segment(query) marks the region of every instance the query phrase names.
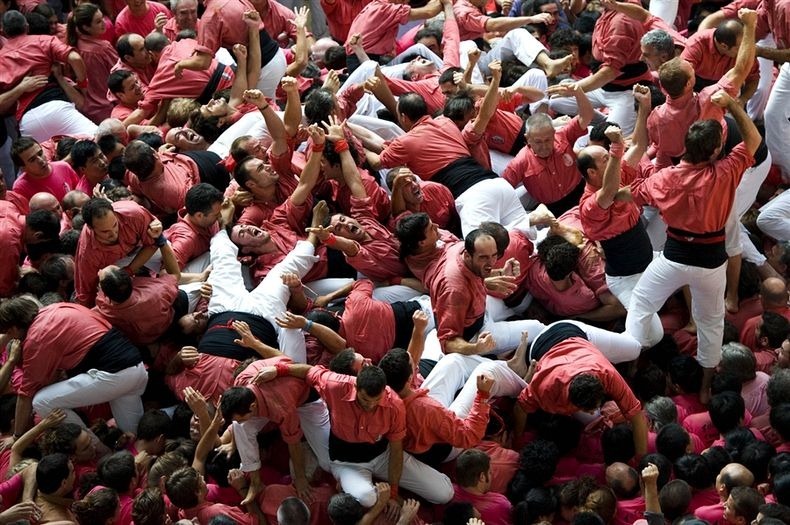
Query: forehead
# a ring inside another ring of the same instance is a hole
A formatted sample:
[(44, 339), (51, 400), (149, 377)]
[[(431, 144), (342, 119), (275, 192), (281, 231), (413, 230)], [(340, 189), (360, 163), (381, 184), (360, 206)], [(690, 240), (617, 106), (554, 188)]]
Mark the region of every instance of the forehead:
[(39, 144), (36, 144), (24, 150), (20, 153), (20, 157), (24, 161), (28, 160), (33, 157), (37, 156), (43, 152), (43, 150)]
[(544, 139), (553, 138), (555, 134), (555, 130), (553, 126), (549, 125), (541, 125), (537, 127), (531, 128), (528, 132), (528, 138), (542, 138)]
[(474, 255), (479, 256), (484, 256), (493, 255), (498, 253), (496, 243), (492, 237), (487, 235), (476, 238), (474, 245), (475, 251)]

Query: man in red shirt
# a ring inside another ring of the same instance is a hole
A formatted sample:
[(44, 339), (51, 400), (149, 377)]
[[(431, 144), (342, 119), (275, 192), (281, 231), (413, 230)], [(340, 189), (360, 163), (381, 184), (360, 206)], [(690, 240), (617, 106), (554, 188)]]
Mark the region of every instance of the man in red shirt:
[(578, 116), (573, 119), (558, 132), (555, 131), (551, 118), (544, 113), (538, 113), (530, 117), (527, 121), (526, 145), (508, 165), (502, 176), (515, 188), (521, 183), (533, 199), (546, 205), (556, 217), (578, 204), (584, 190), (584, 182), (575, 165), (576, 160), (573, 148), (576, 140), (587, 133), (587, 128), (594, 116), (594, 110), (587, 96), (577, 84), (562, 84), (548, 88), (548, 93), (565, 97), (574, 96), (578, 109)]
[(60, 202), (68, 192), (77, 188), (79, 181), (79, 176), (68, 163), (60, 161), (51, 162), (47, 160), (40, 144), (30, 136), (22, 136), (14, 141), (11, 151), (12, 158), (17, 166), (23, 170), (14, 183), (13, 191), (29, 200), (37, 193), (42, 192), (50, 193)]
[(197, 0), (175, 0), (177, 1), (171, 2), (173, 17), (168, 19), (162, 28), (162, 31), (169, 40), (175, 41), (178, 33), (183, 30), (187, 29), (195, 31), (197, 34), (200, 22), (198, 18), (198, 4)]
[(457, 485), (454, 485), (454, 502), (470, 502), (480, 514), (481, 520), (488, 525), (509, 525), (512, 521), (512, 505), (504, 495), (491, 491), (492, 474), (490, 457), (483, 450), (472, 449), (464, 451), (459, 457), (457, 464)]
[(185, 207), (178, 211), (178, 220), (164, 232), (171, 245), (180, 269), (189, 272), (202, 272), (209, 261), (198, 261), (190, 265), (197, 258), (208, 253), (211, 237), (218, 232), (218, 222), (223, 202), (223, 195), (219, 190), (207, 183), (200, 183), (188, 189), (185, 199)]
[(595, 345), (589, 341), (586, 333), (578, 326), (564, 322), (558, 322), (540, 334), (535, 340), (530, 350), (531, 373), (527, 385), (519, 396), (515, 433), (519, 435), (524, 429), (525, 415), (540, 410), (554, 414), (571, 415), (578, 412), (597, 413), (605, 400), (610, 399), (616, 403), (625, 418), (631, 422), (636, 452), (640, 456), (647, 452), (647, 425), (641, 405), (623, 378)]
[(366, 508), (376, 504), (376, 490), (372, 482), (372, 476), (387, 480), (391, 486), (392, 504), (396, 504), (400, 485), (433, 503), (446, 503), (452, 498), (452, 486), (448, 477), (421, 463), (403, 451), (403, 440), (406, 434), (406, 416), (403, 402), (386, 384), (386, 374), (376, 366), (363, 367), (356, 378), (334, 373), (321, 366), (282, 365), (266, 368), (259, 372), (260, 381), (270, 380), (274, 377), (290, 375), (304, 378), (308, 385), (316, 389), (328, 406), (330, 419), (329, 453), (332, 473), (339, 481), (344, 491), (352, 495)]
[(50, 81), (53, 65), (67, 65), (74, 71), (77, 87), (87, 88), (88, 79), (85, 64), (77, 51), (54, 36), (44, 35), (29, 35), (27, 21), (20, 12), (12, 10), (3, 14), (3, 31), (7, 39), (0, 50), (0, 61), (3, 65), (0, 76), (0, 113), (7, 114), (16, 109), (15, 117), (19, 125), (20, 134), (30, 136), (39, 141), (45, 141), (56, 135), (81, 135), (92, 136), (96, 130), (96, 125), (78, 111), (66, 91), (56, 82)]
[(724, 228), (732, 209), (736, 189), (746, 168), (754, 162), (754, 155), (762, 140), (754, 124), (734, 99), (723, 91), (719, 91), (710, 100), (719, 107), (728, 109), (733, 116), (744, 142), (737, 145), (724, 159), (715, 161), (724, 146), (721, 124), (713, 119), (693, 123), (686, 136), (686, 152), (680, 164), (658, 171), (648, 178), (639, 180), (630, 187), (637, 206), (647, 204), (657, 207), (668, 227), (668, 239), (664, 252), (650, 263), (633, 292), (625, 329), (645, 346), (651, 343), (648, 337), (652, 316), (663, 304), (668, 296), (683, 285), (690, 285), (692, 297), (692, 316), (697, 325), (698, 339), (697, 359), (705, 370), (700, 399), (707, 400), (714, 369), (720, 359), (722, 342), (727, 253), (725, 247)]
[(115, 21), (115, 26), (116, 34), (121, 35), (129, 33), (135, 33), (143, 36), (147, 35), (156, 29), (155, 20), (158, 14), (162, 13), (168, 18), (172, 17), (170, 11), (164, 4), (157, 2), (150, 2), (147, 0), (126, 0), (126, 6), (118, 14)]
[(143, 100), (144, 95), (142, 86), (136, 73), (126, 69), (118, 69), (110, 74), (108, 78), (108, 91), (112, 96), (116, 98), (118, 103), (114, 106), (110, 117), (124, 121), (138, 108), (138, 103)]

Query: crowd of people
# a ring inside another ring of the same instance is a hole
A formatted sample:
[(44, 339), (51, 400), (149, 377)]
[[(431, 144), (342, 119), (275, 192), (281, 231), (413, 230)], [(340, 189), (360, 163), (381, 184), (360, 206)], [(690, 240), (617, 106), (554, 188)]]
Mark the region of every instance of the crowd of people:
[(661, 525), (790, 525), (790, 189), (790, 13), (789, 0), (686, 1), (682, 0), (312, 0), (306, 5), (285, 5), (275, 0), (0, 0), (0, 520), (0, 524), (160, 525), (170, 523), (226, 524)]

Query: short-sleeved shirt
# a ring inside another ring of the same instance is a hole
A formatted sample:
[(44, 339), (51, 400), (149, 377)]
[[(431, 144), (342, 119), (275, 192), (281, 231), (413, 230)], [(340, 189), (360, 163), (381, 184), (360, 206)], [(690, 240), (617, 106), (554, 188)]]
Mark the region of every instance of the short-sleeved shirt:
[(373, 289), (373, 283), (367, 279), (359, 279), (354, 283), (351, 291), (347, 297), (342, 318), (341, 333), (346, 339), (348, 346), (353, 348), (376, 363), (392, 348), (395, 340), (396, 332), (395, 318), (393, 308), (390, 303), (377, 300), (372, 297)]
[(174, 153), (158, 153), (162, 166), (162, 173), (155, 175), (150, 175), (146, 180), (141, 180), (132, 175), (129, 186), (132, 192), (147, 197), (150, 201), (167, 214), (175, 213), (185, 205), (186, 194), (190, 188), (200, 182), (199, 170), (196, 162), (187, 156)]
[(223, 393), (234, 384), (234, 372), (239, 364), (238, 360), (213, 355), (200, 352), (198, 361), (194, 367), (184, 369), (176, 375), (165, 375), (165, 382), (172, 391), (180, 400), (184, 400), (184, 389), (190, 386), (203, 395), (207, 401), (216, 404)]
[(20, 259), (24, 249), (24, 242), (25, 216), (18, 213), (17, 209), (10, 203), (6, 201), (0, 201), (0, 242), (4, 248), (0, 252), (0, 297), (10, 297), (15, 292), (17, 282), (19, 278), (19, 269)]
[(402, 441), (406, 434), (405, 412), (403, 401), (387, 386), (378, 405), (371, 413), (363, 410), (356, 400), (357, 391), (355, 377), (335, 373), (321, 366), (315, 366), (306, 375), (306, 382), (318, 391), (319, 395), (325, 400), (330, 414), (330, 423), (333, 434), (344, 441), (351, 443), (376, 443), (384, 438), (390, 441)]
[[(400, 25), (408, 22), (411, 9), (409, 5), (392, 3), (386, 0), (373, 0), (363, 8), (353, 21), (349, 30), (349, 35), (360, 34), (362, 43), (366, 52), (370, 54), (381, 55), (394, 54), (397, 32)], [(347, 54), (353, 54), (353, 50), (348, 42), (345, 45)]]
[[(628, 87), (640, 81), (650, 81), (651, 77), (647, 68), (640, 60), (641, 54), (640, 41), (645, 32), (642, 23), (625, 14), (612, 10), (605, 10), (595, 24), (592, 40), (593, 46), (592, 51), (593, 57), (603, 65), (610, 67), (619, 73), (619, 77), (611, 83)], [(634, 71), (629, 71), (632, 67)]]
[(459, 27), (461, 41), (481, 38), (486, 31), (485, 26), (490, 17), (484, 14), (481, 9), (472, 4), (469, 0), (459, 0), (454, 3), (453, 8), (454, 14)]
[(533, 378), (519, 396), (518, 401), (527, 414), (539, 409), (551, 413), (563, 415), (572, 415), (580, 410), (570, 402), (568, 390), (572, 379), (579, 374), (591, 374), (600, 380), (607, 398), (613, 400), (620, 409), (624, 417), (630, 419), (641, 411), (641, 405), (625, 381), (610, 362), (590, 341), (577, 337), (572, 337), (555, 345), (538, 361)]
[(211, 237), (220, 229), (216, 222), (208, 228), (203, 228), (196, 225), (192, 222), (187, 214), (185, 209), (181, 209), (178, 214), (178, 220), (165, 231), (165, 235), (170, 243), (175, 256), (181, 270), (183, 270), (187, 263), (209, 250)]
[[(722, 54), (716, 49), (714, 37), (714, 29), (707, 29), (696, 33), (688, 38), (681, 57), (691, 64), (697, 77), (705, 80), (709, 83), (713, 83), (721, 78), (734, 66), (736, 59)], [(755, 60), (746, 81), (757, 80), (759, 76), (759, 65)]]
[(419, 389), (403, 400), (406, 410), (407, 435), (404, 441), (404, 448), (407, 452), (419, 454), (426, 452), (435, 444), (448, 444), (460, 448), (469, 448), (477, 445), (481, 440), (488, 422), (489, 406), (486, 401), (487, 397), (477, 394), (469, 413), (465, 418), (461, 418), (438, 401), (430, 397), (426, 389)]
[(77, 50), (85, 63), (86, 69), (91, 73), (87, 91), (84, 92), (85, 104), (81, 111), (94, 122), (99, 123), (110, 116), (113, 106), (106, 96), (107, 89), (106, 81), (100, 82), (93, 79), (107, 79), (113, 67), (118, 60), (118, 55), (112, 44), (103, 38), (96, 38), (80, 34), (78, 38)]
[(352, 197), (352, 215), (360, 224), (371, 238), (369, 241), (360, 243), (355, 241), (358, 251), (356, 255), (346, 257), (347, 262), (360, 273), (377, 282), (385, 282), (394, 277), (404, 277), (407, 273), (407, 269), (399, 257), (399, 250), (400, 244), (394, 235), (378, 221), (369, 198), (360, 199)]
[(158, 14), (165, 14), (169, 19), (172, 16), (169, 9), (160, 2), (152, 1), (146, 1), (146, 13), (141, 16), (134, 15), (130, 10), (128, 6), (123, 8), (116, 18), (115, 23), (116, 34), (121, 35), (129, 33), (135, 33), (144, 37), (155, 29), (155, 19)]
[(35, 193), (46, 192), (52, 194), (58, 201), (62, 201), (63, 197), (69, 192), (77, 188), (79, 181), (79, 176), (68, 163), (61, 161), (49, 162), (52, 170), (49, 176), (41, 178), (34, 178), (23, 172), (16, 180), (13, 187), (14, 191), (25, 197), (28, 201)]

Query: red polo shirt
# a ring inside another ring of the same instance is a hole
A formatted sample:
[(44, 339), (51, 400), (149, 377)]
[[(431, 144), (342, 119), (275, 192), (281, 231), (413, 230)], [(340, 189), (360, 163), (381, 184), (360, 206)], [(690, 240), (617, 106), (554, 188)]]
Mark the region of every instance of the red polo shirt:
[[(349, 30), (349, 35), (360, 34), (362, 43), (366, 52), (370, 54), (381, 55), (394, 54), (396, 37), (400, 25), (408, 22), (411, 10), (410, 5), (392, 3), (387, 0), (373, 0), (363, 8), (353, 21)], [(347, 54), (353, 54), (353, 50), (347, 42), (345, 46)]]
[(136, 176), (131, 175), (129, 187), (133, 193), (143, 195), (167, 214), (175, 213), (184, 206), (186, 195), (189, 189), (200, 182), (199, 170), (195, 161), (184, 155), (172, 153), (158, 153), (163, 167), (162, 174), (152, 175), (147, 179), (141, 182)]
[(409, 452), (419, 454), (426, 452), (435, 444), (448, 444), (460, 448), (469, 448), (479, 444), (484, 434), (488, 422), (489, 406), (487, 402), (487, 397), (478, 393), (475, 398), (473, 406), (466, 418), (461, 418), (445, 407), (438, 401), (428, 396), (428, 389), (419, 389), (403, 400), (406, 410), (407, 434), (404, 443), (404, 449)]
[(355, 349), (364, 356), (370, 358), (374, 363), (378, 363), (385, 354), (394, 346), (396, 328), (393, 309), (389, 303), (372, 298), (373, 284), (369, 279), (360, 279), (355, 282), (351, 291), (347, 297), (342, 318), (341, 333), (346, 339), (348, 346)]
[[(600, 18), (596, 21), (592, 38), (593, 45), (592, 50), (593, 57), (603, 65), (609, 66), (617, 72), (622, 73), (625, 66), (633, 64), (640, 64), (641, 50), (640, 41), (645, 32), (643, 24), (625, 14), (612, 10), (605, 10)], [(651, 81), (651, 74), (646, 70), (644, 74), (624, 80), (615, 79), (612, 84), (624, 85), (629, 86), (642, 81)]]
[(385, 282), (394, 277), (401, 277), (407, 275), (407, 268), (399, 257), (399, 249), (400, 245), (396, 237), (378, 221), (369, 198), (359, 199), (351, 197), (352, 215), (360, 224), (372, 240), (360, 243), (353, 240), (359, 252), (355, 255), (346, 257), (347, 262), (360, 273), (377, 282)]
[(185, 367), (181, 372), (175, 375), (165, 375), (165, 382), (172, 391), (180, 400), (184, 400), (184, 391), (186, 387), (190, 386), (202, 394), (208, 402), (216, 404), (224, 391), (234, 385), (234, 371), (239, 366), (239, 361), (209, 354), (201, 353), (197, 364), (190, 368)]
[(193, 224), (187, 217), (186, 210), (182, 209), (178, 212), (179, 217), (177, 221), (165, 231), (165, 235), (170, 243), (179, 265), (182, 270), (190, 261), (208, 251), (210, 247), (210, 240), (219, 230), (219, 226), (216, 222), (208, 229), (199, 227)]

